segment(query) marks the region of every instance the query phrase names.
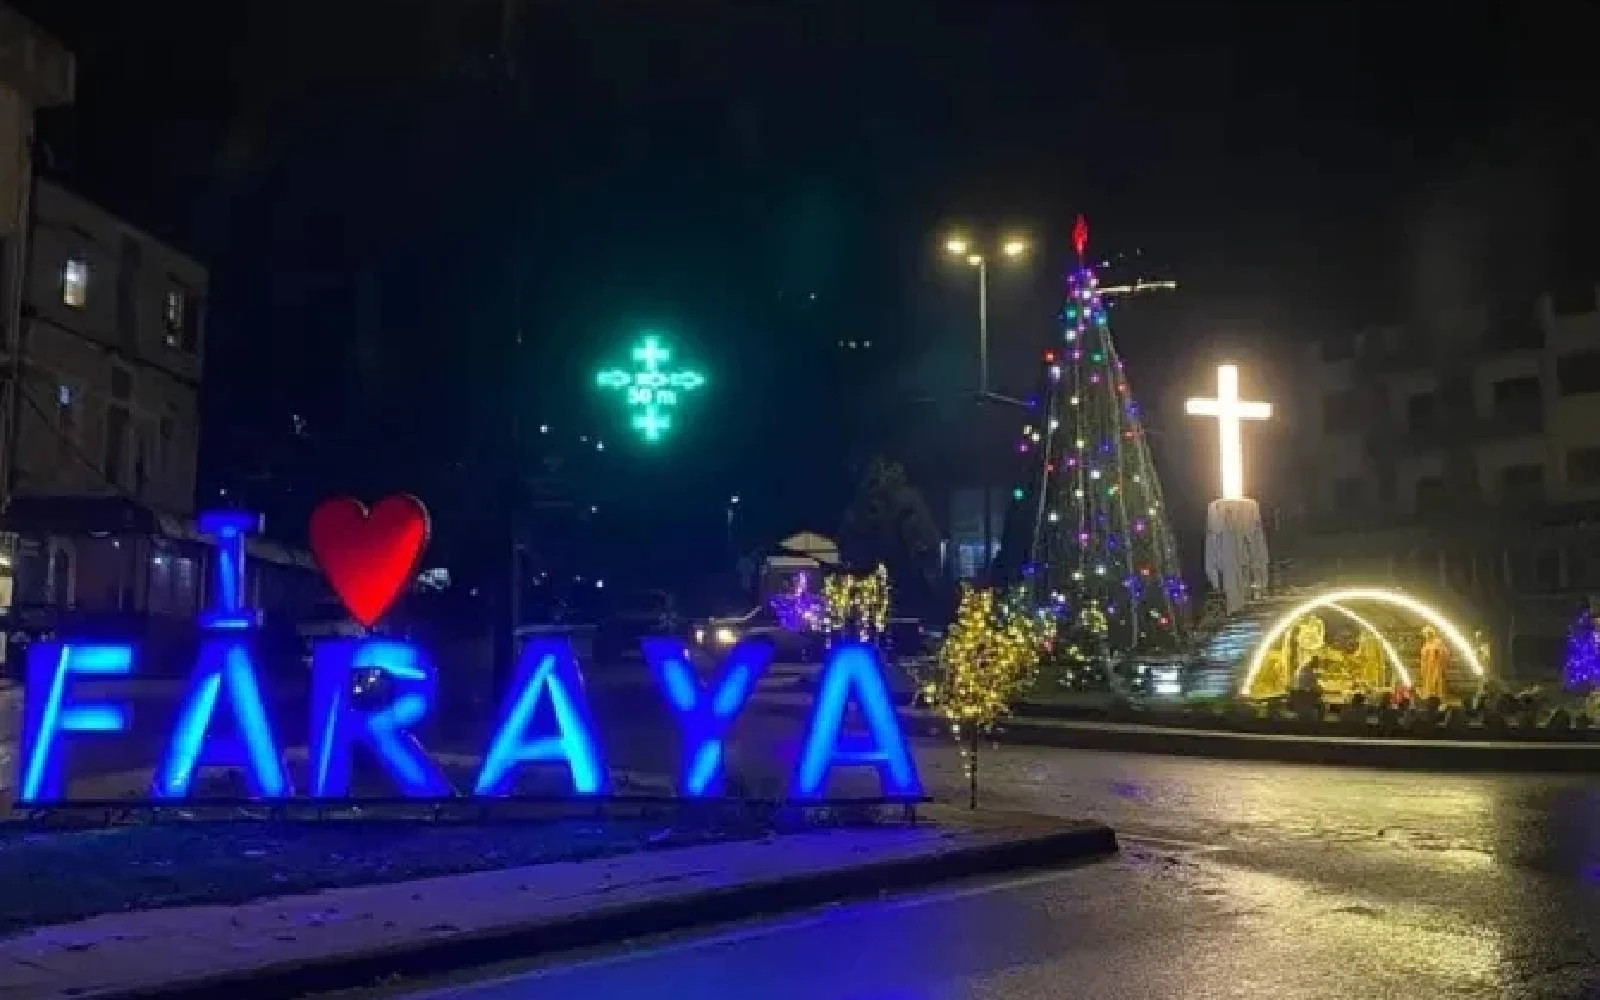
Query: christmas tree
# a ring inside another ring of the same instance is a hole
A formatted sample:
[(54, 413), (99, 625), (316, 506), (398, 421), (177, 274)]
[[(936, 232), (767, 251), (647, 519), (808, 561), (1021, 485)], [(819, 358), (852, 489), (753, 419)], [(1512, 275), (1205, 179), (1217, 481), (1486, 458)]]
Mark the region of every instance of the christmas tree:
[(1023, 432), (1022, 449), (1030, 455), (1028, 483), (1016, 490), (1029, 544), (1022, 571), (1038, 601), (1059, 611), (1065, 632), (1079, 632), (1108, 653), (1177, 650), (1184, 636), (1187, 597), (1160, 487), (1142, 419), (1113, 339), (1095, 271), (1085, 258), (1089, 228), (1080, 215), (1072, 232), (1079, 265), (1068, 274), (1066, 301), (1060, 313), (1061, 341), (1044, 351), (1045, 388), (1035, 413)]

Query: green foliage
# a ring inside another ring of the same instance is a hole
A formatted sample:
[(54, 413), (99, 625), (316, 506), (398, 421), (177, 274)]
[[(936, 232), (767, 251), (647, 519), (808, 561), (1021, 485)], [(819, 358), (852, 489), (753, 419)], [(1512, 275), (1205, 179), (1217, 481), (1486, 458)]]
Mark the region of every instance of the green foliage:
[(844, 557), (850, 564), (861, 566), (886, 565), (896, 581), (915, 579), (931, 580), (937, 571), (939, 536), (938, 527), (922, 494), (910, 481), (902, 464), (878, 456), (869, 463), (853, 501), (845, 513), (841, 542)]

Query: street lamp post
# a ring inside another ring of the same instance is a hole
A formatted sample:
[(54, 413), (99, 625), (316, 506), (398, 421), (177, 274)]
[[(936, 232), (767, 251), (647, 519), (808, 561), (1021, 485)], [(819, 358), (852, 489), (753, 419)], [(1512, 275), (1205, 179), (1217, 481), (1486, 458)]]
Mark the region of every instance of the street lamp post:
[[(945, 244), (946, 253), (952, 257), (963, 258), (968, 265), (976, 268), (978, 272), (979, 363), (977, 393), (982, 398), (996, 398), (989, 388), (989, 353), (987, 256), (974, 250), (971, 242), (964, 237), (950, 237)], [(1002, 256), (1015, 261), (1026, 255), (1030, 246), (1025, 239), (1013, 237), (1003, 241), (998, 248)], [(999, 396), (1001, 401), (1022, 405), (1021, 401)]]
[[(989, 352), (987, 256), (973, 250), (973, 244), (965, 237), (953, 236), (945, 241), (946, 254), (963, 259), (978, 271), (979, 343), (977, 399), (980, 406), (986, 401), (996, 401), (1026, 408), (1023, 401), (991, 392), (989, 386)], [(993, 526), (993, 490), (987, 474), (981, 476), (984, 556), (983, 563), (986, 568), (995, 556), (995, 542)], [(1002, 256), (1015, 261), (1025, 256), (1029, 248), (1027, 241), (1018, 237), (1010, 237), (1000, 243), (998, 249)]]
[(969, 265), (975, 260), (979, 276), (979, 377), (978, 390), (980, 397), (988, 393), (988, 301), (987, 260), (980, 255), (973, 255), (968, 258)]

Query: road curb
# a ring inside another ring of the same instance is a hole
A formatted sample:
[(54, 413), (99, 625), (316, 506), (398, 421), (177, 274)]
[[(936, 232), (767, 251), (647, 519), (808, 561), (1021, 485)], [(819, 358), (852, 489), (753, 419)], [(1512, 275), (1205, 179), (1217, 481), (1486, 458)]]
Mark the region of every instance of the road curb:
[(927, 856), (875, 862), (596, 909), (579, 917), (536, 921), (393, 944), (328, 958), (271, 964), (151, 987), (80, 994), (100, 1000), (181, 1000), (227, 996), (232, 1000), (296, 996), (370, 987), (400, 977), (434, 977), (456, 971), (614, 943), (643, 936), (724, 923), (973, 876), (1085, 863), (1117, 852), (1115, 831), (1099, 823), (1065, 821), (1034, 831), (993, 831), (988, 841), (955, 847)]
[(1089, 750), (1133, 752), (1231, 759), (1453, 772), (1600, 773), (1600, 744), (1550, 741), (1435, 740), (1410, 737), (1371, 737), (1300, 734), (1246, 733), (1106, 722), (1042, 723), (1026, 719), (1010, 719), (997, 734), (1001, 742)]
[[(1600, 773), (1600, 742), (1547, 739), (1507, 740), (1439, 739), (1411, 736), (1362, 736), (1329, 734), (1252, 732), (1188, 728), (1161, 724), (1099, 720), (1052, 720), (1020, 715), (1002, 720), (992, 736), (1000, 744), (1227, 759), (1446, 772)], [(905, 731), (912, 736), (948, 738), (947, 726), (942, 720), (901, 708), (898, 713)], [(756, 703), (757, 710), (790, 717), (803, 711), (784, 702)]]

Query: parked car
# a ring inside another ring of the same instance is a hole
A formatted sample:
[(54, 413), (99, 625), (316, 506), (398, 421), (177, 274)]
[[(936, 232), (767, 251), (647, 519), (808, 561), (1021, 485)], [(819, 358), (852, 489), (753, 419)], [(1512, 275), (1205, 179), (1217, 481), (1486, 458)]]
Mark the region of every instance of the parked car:
[(594, 657), (601, 663), (640, 656), (639, 640), (644, 637), (681, 635), (683, 630), (674, 599), (669, 592), (657, 590), (641, 590), (621, 593), (608, 601), (597, 622), (594, 635)]

